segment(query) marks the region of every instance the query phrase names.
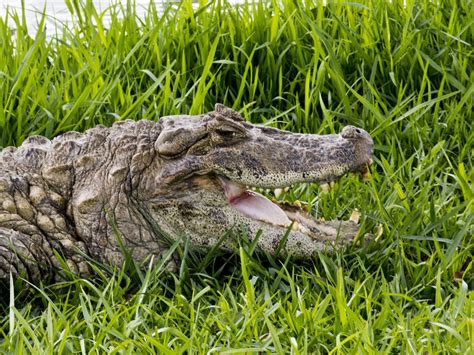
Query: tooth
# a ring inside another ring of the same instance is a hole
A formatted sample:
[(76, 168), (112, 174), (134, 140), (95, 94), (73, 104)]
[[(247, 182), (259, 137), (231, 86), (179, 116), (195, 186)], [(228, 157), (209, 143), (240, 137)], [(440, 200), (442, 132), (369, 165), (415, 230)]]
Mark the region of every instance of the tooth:
[(330, 188), (332, 189), (335, 185), (335, 181), (331, 181), (330, 184)]
[(352, 212), (351, 216), (350, 217), (350, 221), (352, 221), (356, 223), (358, 223), (360, 218), (360, 212), (356, 209), (355, 208)]
[(285, 191), (283, 192), (288, 192), (290, 189), (290, 187), (288, 186), (283, 189)]
[(322, 192), (325, 193), (329, 193), (331, 188), (329, 184), (327, 183), (322, 184), (320, 185), (321, 189)]
[(300, 229), (300, 226), (298, 222), (296, 221), (294, 221), (292, 226), (292, 230), (297, 231)]
[(275, 190), (274, 188), (274, 194), (277, 199), (283, 192), (284, 191), (280, 188), (276, 188)]
[(265, 192), (268, 194), (269, 194), (271, 190), (267, 188), (266, 190), (265, 188)]
[(296, 207), (301, 208), (302, 206), (301, 202), (299, 200), (295, 200), (293, 203), (293, 206)]

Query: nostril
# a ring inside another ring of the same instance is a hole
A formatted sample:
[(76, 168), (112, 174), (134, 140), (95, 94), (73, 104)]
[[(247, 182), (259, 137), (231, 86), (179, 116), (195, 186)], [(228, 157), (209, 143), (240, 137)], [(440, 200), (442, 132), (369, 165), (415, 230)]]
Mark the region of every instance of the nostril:
[(357, 127), (351, 126), (347, 126), (342, 129), (341, 134), (343, 138), (351, 140), (360, 141), (371, 146), (373, 145), (373, 141), (369, 134), (363, 129)]
[(342, 137), (349, 139), (358, 137), (361, 135), (361, 131), (360, 129), (353, 126), (348, 126), (344, 127), (341, 133)]

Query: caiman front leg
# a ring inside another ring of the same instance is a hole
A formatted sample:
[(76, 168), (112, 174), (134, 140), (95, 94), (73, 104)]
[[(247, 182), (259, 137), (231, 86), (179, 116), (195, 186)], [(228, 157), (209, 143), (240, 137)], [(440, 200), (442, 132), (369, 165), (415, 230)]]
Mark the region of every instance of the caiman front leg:
[(62, 252), (60, 247), (53, 242), (48, 241), (44, 235), (37, 233), (28, 235), (12, 229), (4, 228), (0, 227), (0, 280), (9, 278), (10, 272), (14, 278), (23, 277), (31, 282), (36, 282), (49, 279), (60, 280), (62, 274), (56, 271), (63, 270), (65, 263), (70, 271), (76, 274), (86, 275), (90, 274), (89, 267), (79, 254), (66, 258), (63, 264), (58, 258), (57, 255), (61, 256)]
[(50, 246), (45, 241), (44, 236), (38, 234), (26, 235), (12, 229), (0, 228), (0, 279), (8, 279), (11, 272), (13, 278), (24, 277), (30, 280), (40, 280), (52, 271), (53, 260), (54, 256)]

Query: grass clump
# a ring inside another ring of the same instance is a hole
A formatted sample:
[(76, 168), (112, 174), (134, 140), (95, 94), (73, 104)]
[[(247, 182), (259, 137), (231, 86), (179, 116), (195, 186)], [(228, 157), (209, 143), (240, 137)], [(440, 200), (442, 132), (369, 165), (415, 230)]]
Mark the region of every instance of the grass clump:
[[(32, 133), (52, 137), (68, 130), (81, 130), (120, 119), (157, 119), (162, 115), (206, 112), (218, 101), (240, 110), (247, 119), (298, 132), (333, 133), (349, 123), (369, 130), (376, 144), (371, 183), (364, 184), (348, 176), (329, 194), (320, 196), (312, 185), (294, 197), (312, 206), (314, 213), (325, 218), (346, 218), (355, 207), (362, 211), (361, 228), (376, 239), (366, 248), (342, 251), (331, 256), (319, 255), (304, 265), (257, 255), (246, 245), (230, 259), (214, 254), (204, 259), (188, 252), (176, 276), (162, 269), (105, 271), (99, 268), (97, 280), (75, 279), (53, 286), (7, 288), (0, 299), (0, 350), (8, 352), (160, 352), (374, 353), (467, 353), (473, 350), (474, 334), (473, 297), (473, 147), (473, 21), (471, 1), (402, 1), (316, 2), (261, 2), (232, 5), (223, 1), (199, 2), (197, 8), (189, 1), (159, 9), (150, 4), (146, 16), (138, 17), (133, 3), (112, 6), (101, 13), (89, 2), (67, 1), (73, 24), (45, 33), (46, 25), (55, 20), (45, 14), (38, 15), (38, 32), (30, 37), (23, 14), (10, 11), (0, 19), (0, 146), (18, 145)], [(102, 25), (104, 15), (110, 16), (110, 25)]]

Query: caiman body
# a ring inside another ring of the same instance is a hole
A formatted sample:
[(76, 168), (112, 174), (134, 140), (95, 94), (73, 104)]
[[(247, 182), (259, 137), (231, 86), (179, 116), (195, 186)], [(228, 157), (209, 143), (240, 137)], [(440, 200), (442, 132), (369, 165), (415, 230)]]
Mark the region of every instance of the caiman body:
[[(209, 248), (215, 245), (228, 229), (242, 228), (251, 240), (261, 230), (257, 245), (268, 253), (280, 252), (308, 258), (317, 251), (331, 249), (335, 243), (347, 243), (358, 233), (355, 222), (317, 221), (298, 209), (278, 205), (245, 187), (280, 188), (303, 182), (329, 183), (349, 172), (363, 172), (371, 162), (373, 142), (366, 131), (351, 126), (345, 127), (340, 134), (328, 135), (296, 134), (245, 122), (237, 112), (218, 104), (213, 112), (195, 116), (167, 116), (158, 121), (119, 121), (109, 128), (100, 125), (83, 133), (69, 132), (50, 140), (37, 136), (28, 138), (19, 148), (9, 147), (0, 151), (0, 278), (22, 275), (33, 281), (52, 275), (63, 266), (57, 255), (67, 262), (69, 269), (82, 275), (89, 275), (91, 271), (83, 255), (117, 266), (123, 263), (123, 247), (130, 251), (135, 260), (142, 262), (154, 255), (162, 255), (174, 239), (187, 237), (192, 248)], [(219, 246), (225, 249), (232, 249), (234, 241), (225, 239)]]

